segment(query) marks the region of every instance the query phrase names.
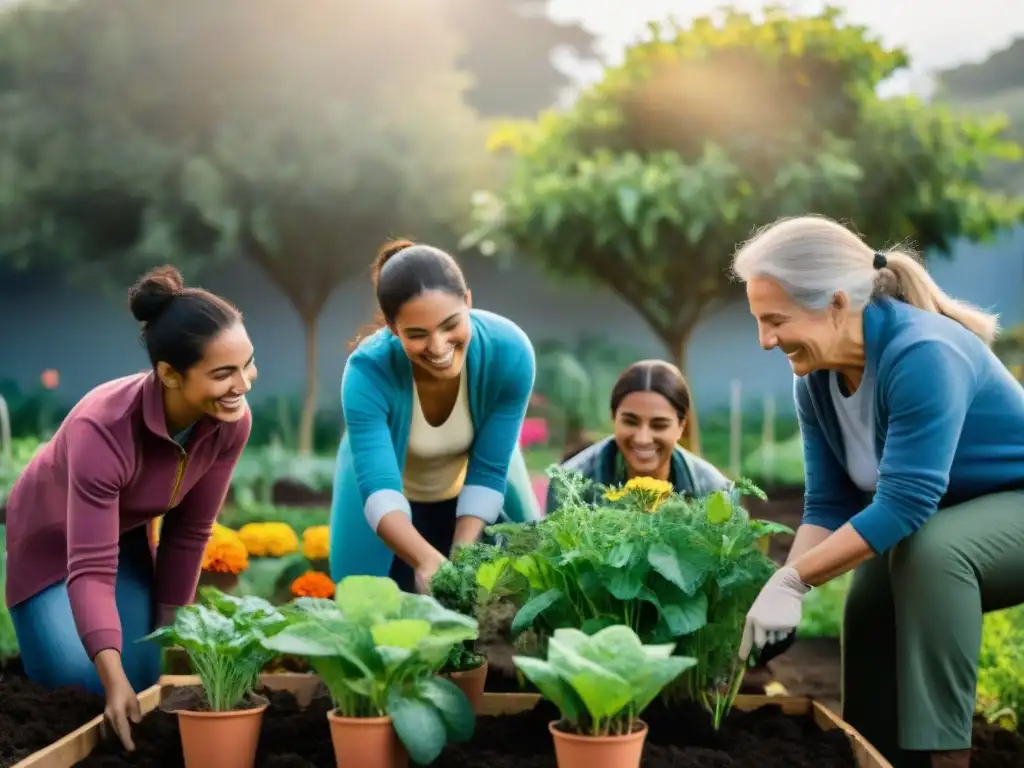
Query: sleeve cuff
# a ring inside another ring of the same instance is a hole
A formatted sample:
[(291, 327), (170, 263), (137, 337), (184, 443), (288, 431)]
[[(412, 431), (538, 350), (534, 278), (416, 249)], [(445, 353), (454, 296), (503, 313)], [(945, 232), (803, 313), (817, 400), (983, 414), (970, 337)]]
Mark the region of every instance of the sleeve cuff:
[(387, 514), (393, 511), (400, 511), (411, 519), (412, 515), (409, 502), (401, 492), (391, 489), (382, 489), (371, 494), (367, 500), (364, 509), (365, 516), (372, 530), (376, 532), (380, 522)]
[(901, 518), (884, 507), (873, 504), (856, 515), (849, 521), (851, 525), (870, 547), (876, 555), (880, 555), (887, 551), (913, 532), (912, 528)]
[(456, 516), (460, 517), (471, 516), (479, 518), (488, 524), (494, 524), (498, 519), (504, 506), (504, 494), (488, 487), (477, 485), (465, 485), (458, 498)]
[(90, 632), (81, 638), (82, 643), (90, 660), (94, 659), (100, 651), (108, 649), (114, 649), (121, 653), (122, 649), (122, 640), (121, 631), (114, 629), (102, 629)]

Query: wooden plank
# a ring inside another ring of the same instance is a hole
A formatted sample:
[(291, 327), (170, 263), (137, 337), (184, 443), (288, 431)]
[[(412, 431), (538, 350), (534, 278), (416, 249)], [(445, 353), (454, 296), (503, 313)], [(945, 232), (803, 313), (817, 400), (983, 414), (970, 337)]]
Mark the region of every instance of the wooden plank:
[[(811, 714), (821, 730), (842, 729), (849, 739), (859, 768), (892, 768), (891, 764), (853, 728), (824, 706), (808, 698), (774, 695), (755, 696), (742, 695), (737, 697), (734, 707), (742, 711), (750, 711), (766, 706), (779, 706), (786, 714), (796, 716)], [(106, 735), (106, 727), (101, 716), (58, 741), (17, 764), (12, 768), (69, 768), (87, 756)], [(260, 683), (273, 690), (281, 690), (293, 692), (301, 705), (308, 704), (321, 684), (315, 675), (295, 673), (263, 674)], [(538, 694), (520, 693), (485, 693), (481, 711), (481, 715), (509, 715), (529, 710), (537, 705), (541, 698)], [(166, 675), (161, 677), (159, 684), (148, 689), (139, 696), (141, 709), (145, 715), (156, 708), (169, 688), (199, 684), (199, 677), (192, 675)]]
[(893, 768), (891, 763), (869, 742), (852, 726), (827, 707), (816, 701), (813, 704), (815, 722), (824, 730), (842, 729), (847, 735), (850, 740), (859, 768)]

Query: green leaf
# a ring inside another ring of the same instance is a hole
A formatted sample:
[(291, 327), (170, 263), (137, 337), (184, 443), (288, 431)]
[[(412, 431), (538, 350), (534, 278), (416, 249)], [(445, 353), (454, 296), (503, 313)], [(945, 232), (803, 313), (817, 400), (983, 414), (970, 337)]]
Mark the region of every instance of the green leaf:
[(693, 595), (704, 581), (707, 575), (705, 568), (700, 564), (691, 559), (685, 559), (675, 550), (662, 542), (651, 547), (648, 553), (648, 559), (651, 566), (666, 579), (677, 586), (687, 594)]
[(564, 718), (570, 721), (575, 721), (587, 711), (579, 696), (567, 681), (563, 679), (550, 663), (543, 660), (525, 656), (514, 656), (513, 661), (515, 665), (522, 673), (538, 690), (541, 694), (558, 708)]
[(411, 695), (404, 695), (397, 686), (389, 692), (387, 702), (387, 713), (391, 717), (394, 729), (413, 762), (423, 765), (428, 765), (438, 758), (447, 740), (447, 727), (441, 714), (431, 701)]
[(723, 524), (731, 519), (733, 515), (733, 508), (728, 493), (721, 491), (716, 491), (708, 495), (706, 502), (706, 512), (709, 522), (716, 524)]
[(441, 716), (445, 724), (448, 740), (455, 743), (468, 742), (472, 737), (475, 729), (476, 717), (472, 706), (461, 689), (449, 680), (439, 677), (431, 677), (420, 681), (417, 688), (419, 696), (433, 704)]
[(662, 601), (661, 608), (661, 615), (673, 637), (680, 637), (691, 634), (707, 625), (708, 619), (708, 600), (706, 594), (702, 592), (690, 597), (681, 596), (679, 601), (668, 602)]
[(421, 619), (399, 619), (374, 624), (371, 629), (373, 640), (379, 646), (391, 646), (408, 650), (414, 649), (426, 638), (430, 636), (432, 627), (430, 623)]
[(528, 629), (541, 614), (563, 599), (564, 595), (561, 590), (554, 588), (535, 596), (519, 609), (514, 618), (511, 627), (511, 633), (515, 636)]
[(359, 575), (346, 577), (336, 586), (335, 601), (338, 606), (351, 620), (360, 622), (386, 618), (399, 612), (403, 599), (403, 593), (393, 580), (371, 576)]

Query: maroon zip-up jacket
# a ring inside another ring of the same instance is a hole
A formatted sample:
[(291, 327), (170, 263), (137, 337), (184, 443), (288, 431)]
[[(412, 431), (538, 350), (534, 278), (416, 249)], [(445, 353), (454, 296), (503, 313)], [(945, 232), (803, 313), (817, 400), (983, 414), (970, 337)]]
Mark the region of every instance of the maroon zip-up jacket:
[(118, 379), (93, 388), (71, 411), (51, 440), (37, 453), (12, 488), (7, 505), (7, 535), (6, 598), (10, 607), (23, 602), (47, 587), (65, 579), (78, 633), (90, 658), (106, 648), (122, 649), (121, 623), (114, 599), (120, 535), (165, 514), (155, 558), (154, 602), (159, 606), (181, 606), (193, 602), (205, 547), (228, 490), (231, 476), (251, 432), (251, 411), (237, 423), (224, 423), (207, 416), (197, 422), (184, 450), (167, 432), (161, 385), (153, 372)]

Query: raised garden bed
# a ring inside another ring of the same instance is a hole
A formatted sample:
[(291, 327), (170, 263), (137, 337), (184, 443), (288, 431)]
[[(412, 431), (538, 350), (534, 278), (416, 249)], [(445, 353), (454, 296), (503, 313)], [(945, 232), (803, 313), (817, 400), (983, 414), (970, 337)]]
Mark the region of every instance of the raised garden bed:
[[(722, 768), (753, 765), (770, 768), (890, 768), (890, 764), (830, 711), (807, 698), (741, 696), (718, 734), (711, 730), (705, 713), (687, 706), (669, 710), (654, 704), (643, 717), (651, 726), (643, 762), (645, 768)], [(531, 694), (487, 694), (472, 742), (448, 746), (433, 766), (443, 768), (555, 768), (555, 758), (547, 723), (558, 716), (550, 706)], [(140, 694), (141, 709), (148, 714), (135, 730), (136, 752), (127, 754), (113, 737), (107, 737), (99, 720), (21, 764), (18, 768), (179, 768), (183, 763), (176, 717), (155, 709), (172, 687), (197, 684), (199, 678), (167, 675), (158, 685)], [(260, 768), (334, 768), (335, 760), (325, 715), (331, 705), (320, 694), (319, 680), (309, 675), (266, 675), (263, 679), (271, 702), (262, 727), (257, 764)]]
[[(24, 676), (19, 662), (15, 659), (0, 668), (0, 768), (22, 765), (22, 761), (87, 724), (98, 726), (104, 706), (103, 697), (72, 689), (50, 690), (27, 680)], [(48, 763), (38, 763), (44, 767)]]

